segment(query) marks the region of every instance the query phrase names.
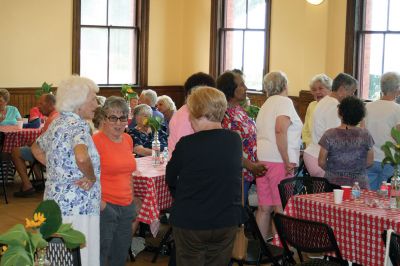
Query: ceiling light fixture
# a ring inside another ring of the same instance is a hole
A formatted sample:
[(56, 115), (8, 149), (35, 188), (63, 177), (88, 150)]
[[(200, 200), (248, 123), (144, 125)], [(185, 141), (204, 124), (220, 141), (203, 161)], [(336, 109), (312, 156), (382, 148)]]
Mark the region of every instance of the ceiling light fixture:
[(314, 5), (318, 5), (322, 3), (324, 0), (307, 0), (307, 2)]

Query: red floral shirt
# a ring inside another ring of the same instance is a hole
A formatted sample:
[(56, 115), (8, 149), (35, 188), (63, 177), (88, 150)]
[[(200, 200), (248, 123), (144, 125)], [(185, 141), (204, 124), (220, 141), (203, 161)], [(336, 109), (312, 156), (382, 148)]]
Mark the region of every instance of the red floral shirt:
[[(250, 118), (242, 107), (238, 105), (234, 107), (228, 107), (223, 119), (222, 123), (222, 127), (237, 132), (241, 137), (243, 145), (243, 157), (253, 162), (257, 161), (256, 148), (256, 125), (253, 119)], [(252, 182), (254, 178), (251, 172), (244, 168), (243, 169), (243, 175), (246, 181)]]

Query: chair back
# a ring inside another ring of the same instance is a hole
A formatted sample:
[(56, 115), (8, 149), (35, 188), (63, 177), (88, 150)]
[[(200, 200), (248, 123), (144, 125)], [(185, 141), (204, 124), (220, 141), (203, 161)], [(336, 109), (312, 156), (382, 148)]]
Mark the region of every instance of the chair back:
[(49, 239), (48, 240), (48, 245), (47, 249), (46, 254), (47, 259), (51, 262), (51, 265), (78, 266), (81, 266), (81, 262), (80, 251), (79, 247), (74, 249), (68, 249), (65, 245), (62, 239), (63, 238), (54, 237)]
[(343, 261), (337, 242), (332, 229), (329, 225), (323, 223), (289, 217), (279, 213), (275, 213), (273, 219), (280, 239), (285, 250), (289, 250), (289, 246), (293, 247), (297, 250), (300, 260), (303, 261), (303, 258), (301, 252), (315, 253), (328, 252), (334, 252), (336, 257), (339, 261)]
[(282, 206), (284, 209), (290, 197), (294, 195), (309, 194), (321, 193), (326, 192), (333, 192), (332, 185), (325, 178), (317, 177), (292, 177), (294, 178), (283, 179), (278, 186), (279, 194), (282, 202)]
[[(392, 232), (390, 237), (389, 250), (389, 256), (391, 263), (392, 261), (393, 266), (400, 266), (400, 235), (393, 232)], [(383, 233), (382, 232), (382, 237), (383, 241), (385, 244), (386, 246), (386, 240), (387, 232), (385, 229)]]

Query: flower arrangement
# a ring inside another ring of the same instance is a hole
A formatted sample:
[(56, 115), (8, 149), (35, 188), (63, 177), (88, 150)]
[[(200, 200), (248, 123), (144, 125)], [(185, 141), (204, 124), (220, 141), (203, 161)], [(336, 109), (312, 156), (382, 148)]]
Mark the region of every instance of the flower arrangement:
[(260, 109), (258, 106), (252, 105), (251, 105), (249, 100), (247, 99), (241, 103), (241, 105), (249, 117), (253, 119), (254, 120), (256, 119)]
[(35, 97), (38, 98), (42, 95), (45, 94), (49, 94), (50, 92), (50, 94), (54, 93), (52, 91), (52, 85), (54, 84), (49, 84), (45, 82), (44, 82), (41, 87), (42, 88), (37, 89), (35, 92)]
[(395, 174), (399, 175), (398, 174), (398, 166), (400, 163), (400, 131), (393, 127), (391, 131), (392, 136), (395, 141), (395, 143), (394, 143), (390, 141), (386, 141), (384, 145), (383, 144), (381, 148), (385, 155), (385, 157), (382, 161), (382, 167), (386, 164), (390, 164), (394, 167), (395, 171)]
[(85, 243), (85, 236), (80, 232), (73, 229), (71, 224), (62, 224), (61, 211), (57, 203), (53, 200), (46, 200), (41, 202), (34, 212), (33, 219), (26, 218), (25, 226), (18, 224), (14, 226), (5, 233), (0, 235), (0, 243), (5, 245), (2, 249), (3, 254), (1, 258), (0, 266), (7, 265), (34, 265), (35, 257), (35, 251), (46, 248), (48, 244), (46, 240), (47, 239), (53, 236), (63, 238), (66, 247), (72, 249), (80, 246)]
[(154, 116), (147, 118), (143, 121), (143, 124), (146, 126), (150, 126), (153, 132), (158, 132), (160, 130), (161, 126), (161, 125), (163, 121), (160, 117), (152, 117)]
[(138, 98), (138, 94), (133, 90), (131, 85), (125, 84), (124, 83), (121, 87), (121, 93), (123, 97), (126, 101), (128, 101), (132, 98)]

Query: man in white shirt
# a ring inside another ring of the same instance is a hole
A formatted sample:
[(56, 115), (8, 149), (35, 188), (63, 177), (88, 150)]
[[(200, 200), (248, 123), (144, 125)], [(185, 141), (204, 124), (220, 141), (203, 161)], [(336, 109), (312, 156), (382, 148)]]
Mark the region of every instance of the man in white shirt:
[(337, 112), (337, 107), (343, 99), (354, 94), (358, 86), (358, 81), (348, 74), (340, 73), (334, 78), (332, 85), (332, 93), (320, 100), (315, 108), (312, 119), (313, 123), (312, 134), (312, 142), (306, 149), (303, 156), (306, 167), (311, 176), (324, 177), (325, 173), (323, 169), (318, 166), (318, 158), (320, 147), (318, 143), (324, 132), (328, 129), (338, 127), (341, 122)]
[(394, 170), (392, 166), (388, 164), (383, 168), (381, 164), (384, 157), (385, 157), (381, 147), (386, 141), (393, 141), (391, 134), (391, 130), (394, 126), (400, 129), (400, 105), (395, 102), (396, 97), (400, 95), (400, 74), (395, 72), (387, 72), (381, 76), (381, 99), (371, 103), (368, 103), (366, 107), (367, 111), (367, 115), (365, 121), (365, 125), (374, 139), (375, 143), (373, 147), (374, 155), (374, 165), (368, 169), (368, 176), (371, 190), (378, 190), (382, 181), (387, 181), (388, 178), (392, 176)]

